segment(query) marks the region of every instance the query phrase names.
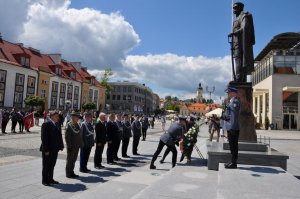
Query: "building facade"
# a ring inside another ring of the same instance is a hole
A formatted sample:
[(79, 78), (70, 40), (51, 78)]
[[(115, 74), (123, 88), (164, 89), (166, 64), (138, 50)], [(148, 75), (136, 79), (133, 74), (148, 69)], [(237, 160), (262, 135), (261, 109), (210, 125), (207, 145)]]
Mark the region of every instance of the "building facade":
[(153, 108), (157, 102), (156, 103), (157, 99), (153, 98), (153, 94), (152, 90), (148, 87), (145, 86), (145, 85), (134, 82), (129, 82), (123, 81), (125, 82), (111, 82), (110, 85), (112, 87), (112, 91), (111, 92), (107, 94), (106, 103), (106, 109), (109, 111), (116, 112), (120, 112), (124, 111), (134, 113), (153, 113), (154, 109)]
[(273, 38), (255, 59), (256, 63), (255, 70), (252, 74), (253, 94), (253, 112), (256, 117), (256, 122), (260, 124), (263, 128), (268, 121), (274, 129), (291, 129), (300, 130), (300, 116), (299, 112), (300, 108), (300, 48), (295, 44), (299, 44), (300, 40), (300, 33), (283, 33), (273, 37)]

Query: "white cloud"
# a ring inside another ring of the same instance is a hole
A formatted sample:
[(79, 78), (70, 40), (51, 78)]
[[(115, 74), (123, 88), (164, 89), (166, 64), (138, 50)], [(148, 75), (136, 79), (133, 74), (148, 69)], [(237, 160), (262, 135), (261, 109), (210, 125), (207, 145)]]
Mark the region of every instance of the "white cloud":
[[(89, 8), (79, 9), (70, 8), (71, 0), (37, 0), (33, 1), (19, 0), (13, 0), (11, 1), (6, 1), (5, 6), (1, 5), (1, 10), (7, 10), (8, 16), (3, 16), (6, 20), (0, 21), (0, 26), (6, 35), (15, 35), (10, 38), (16, 39), (25, 44), (41, 50), (48, 53), (62, 53), (65, 59), (75, 61), (79, 61), (91, 68), (98, 68), (109, 67), (113, 68), (120, 67), (120, 60), (124, 59), (130, 50), (137, 46), (140, 41), (139, 37), (132, 27), (124, 18), (121, 14), (117, 12), (105, 14), (100, 11)], [(18, 16), (10, 18), (9, 16), (14, 16), (15, 12)], [(8, 29), (4, 28), (11, 27)]]
[(91, 73), (98, 77), (101, 75), (101, 69), (109, 67), (113, 68), (114, 73), (113, 80), (124, 80), (135, 81), (153, 86), (153, 90), (163, 96), (167, 95), (177, 96), (181, 98), (191, 98), (191, 96), (195, 96), (198, 83), (201, 82), (204, 90), (207, 85), (216, 87), (215, 96), (223, 95), (223, 91), (227, 83), (230, 79), (230, 56), (210, 58), (204, 56), (192, 57), (182, 56), (170, 53), (154, 55), (129, 55), (130, 51), (139, 44), (140, 38), (131, 25), (124, 18), (119, 12), (109, 13), (107, 14), (90, 8), (76, 9), (70, 7), (71, 0), (12, 0), (2, 2), (0, 9), (0, 18), (5, 19), (0, 21), (0, 30), (3, 33), (4, 39), (15, 42), (21, 42), (47, 53), (62, 53), (63, 58), (72, 61), (80, 61), (89, 68)]

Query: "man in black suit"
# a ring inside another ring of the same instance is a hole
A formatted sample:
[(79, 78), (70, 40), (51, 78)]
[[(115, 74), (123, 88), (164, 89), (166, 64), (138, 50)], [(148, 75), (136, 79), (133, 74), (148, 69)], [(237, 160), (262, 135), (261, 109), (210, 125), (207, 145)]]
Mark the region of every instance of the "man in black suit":
[(96, 123), (95, 130), (96, 134), (95, 141), (96, 146), (95, 150), (94, 161), (94, 167), (97, 169), (101, 169), (105, 168), (102, 164), (102, 156), (103, 150), (107, 140), (107, 136), (106, 121), (106, 117), (105, 113), (101, 112), (99, 115), (99, 119), (101, 119)]
[(63, 150), (64, 147), (62, 138), (61, 127), (58, 122), (59, 118), (59, 116), (58, 112), (54, 111), (50, 111), (49, 116), (50, 114), (50, 119), (42, 125), (41, 130), (41, 139), (42, 143), (40, 149), (42, 153), (43, 166), (42, 173), (42, 184), (46, 186), (50, 186), (52, 184), (57, 184), (60, 182), (55, 181), (53, 178), (54, 169), (56, 162), (59, 150)]
[(141, 122), (139, 121), (140, 117), (138, 115), (134, 118), (136, 119), (132, 122), (131, 127), (133, 134), (133, 142), (132, 149), (133, 155), (141, 155), (138, 152), (138, 148), (139, 142), (141, 135)]
[(107, 123), (107, 136), (108, 140), (107, 153), (107, 163), (112, 165), (117, 163), (114, 161), (114, 157), (117, 141), (118, 141), (118, 137), (119, 133), (118, 134), (119, 129), (116, 123), (115, 122), (115, 113), (114, 115), (113, 113), (109, 115), (109, 119)]

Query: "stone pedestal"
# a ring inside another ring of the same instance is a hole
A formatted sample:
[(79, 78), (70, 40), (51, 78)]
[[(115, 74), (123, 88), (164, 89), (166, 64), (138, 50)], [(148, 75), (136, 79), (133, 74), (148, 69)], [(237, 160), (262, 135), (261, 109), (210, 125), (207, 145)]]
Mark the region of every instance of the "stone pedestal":
[(238, 97), (240, 101), (240, 107), (241, 105), (240, 112), (240, 132), (239, 141), (246, 142), (257, 142), (257, 135), (255, 129), (255, 119), (254, 115), (252, 111), (252, 96), (253, 92), (251, 83), (241, 83), (231, 82), (230, 81), (229, 86), (234, 87), (238, 89)]

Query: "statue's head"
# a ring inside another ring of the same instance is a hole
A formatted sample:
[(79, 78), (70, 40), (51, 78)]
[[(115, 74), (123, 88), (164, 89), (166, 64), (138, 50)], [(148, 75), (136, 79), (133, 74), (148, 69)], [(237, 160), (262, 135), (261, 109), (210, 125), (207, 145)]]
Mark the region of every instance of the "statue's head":
[(237, 2), (233, 4), (233, 12), (234, 14), (238, 14), (242, 12), (244, 9), (244, 4), (240, 2)]

